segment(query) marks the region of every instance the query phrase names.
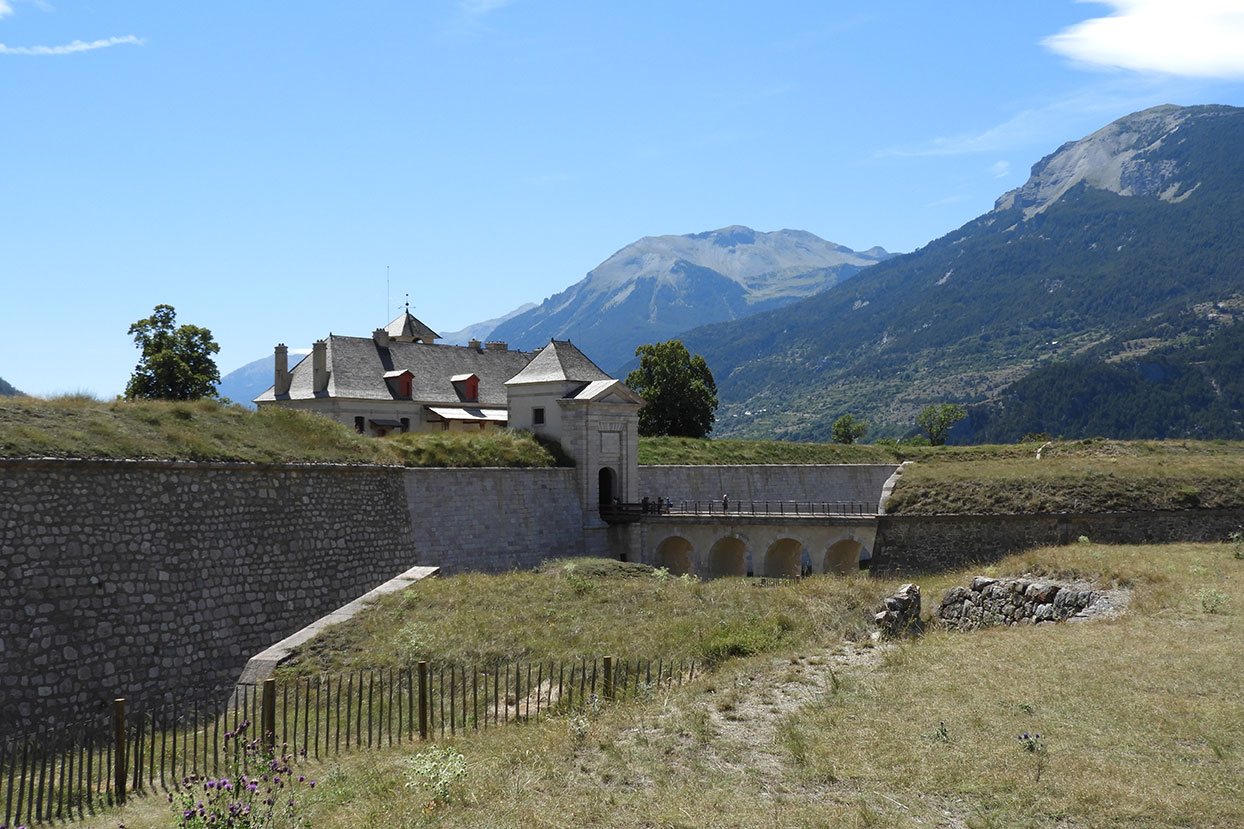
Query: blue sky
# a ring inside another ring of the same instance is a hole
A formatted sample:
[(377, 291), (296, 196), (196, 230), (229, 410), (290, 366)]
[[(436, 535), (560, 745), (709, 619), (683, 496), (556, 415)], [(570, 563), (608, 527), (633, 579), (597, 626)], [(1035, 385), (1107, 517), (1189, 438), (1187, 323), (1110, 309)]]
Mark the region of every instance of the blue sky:
[(1164, 103), (1244, 105), (1244, 2), (1217, 0), (949, 2), (722, 2), (538, 0), (365, 0), (347, 3), (0, 0), (0, 378), (40, 396), (82, 390), (106, 397), (121, 392), (138, 356), (126, 329), (160, 302), (175, 305), (180, 320), (211, 328), (219, 344), (222, 373), (269, 353), (277, 341), (301, 348), (331, 332), (365, 336), (395, 316), (407, 292), (416, 315), (437, 330), (451, 331), (561, 291), (621, 247), (642, 236), (696, 232), (739, 223), (761, 230), (799, 228), (854, 248), (914, 249), (986, 211), (1043, 156), (1129, 112)]

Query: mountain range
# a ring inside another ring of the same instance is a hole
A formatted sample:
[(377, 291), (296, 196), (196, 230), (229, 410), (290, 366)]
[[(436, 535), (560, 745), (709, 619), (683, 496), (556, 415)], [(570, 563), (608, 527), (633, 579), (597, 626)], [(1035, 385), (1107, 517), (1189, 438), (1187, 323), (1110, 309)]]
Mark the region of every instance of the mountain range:
[(20, 395), (21, 392), (1, 378), (0, 379), (0, 396), (13, 396)]
[[(538, 305), (447, 335), (446, 339), (506, 340), (511, 347), (534, 349), (554, 337), (571, 339), (614, 375), (622, 377), (637, 345), (678, 336), (713, 369), (722, 403), (713, 435), (826, 441), (835, 418), (848, 413), (870, 422), (870, 438), (912, 435), (916, 412), (931, 402), (957, 402), (971, 415), (951, 433), (951, 441), (1014, 441), (1030, 433), (1063, 436), (1244, 438), (1244, 355), (1244, 255), (1244, 110), (1225, 106), (1165, 106), (1127, 115), (1037, 161), (1024, 185), (1000, 196), (992, 210), (912, 253), (896, 256), (878, 248), (857, 252), (801, 231), (758, 232), (739, 225), (690, 235), (646, 237), (618, 251), (569, 288)], [(271, 356), (243, 368), (255, 371), (254, 391), (222, 393), (246, 401), (271, 383)]]
[(616, 372), (633, 357), (636, 346), (669, 339), (681, 332), (708, 323), (742, 318), (760, 311), (784, 306), (841, 282), (869, 266), (894, 256), (880, 247), (858, 252), (797, 229), (761, 232), (737, 225), (703, 233), (645, 237), (619, 250), (587, 274), (585, 278), (533, 308), (498, 325), (487, 336), (524, 350), (538, 348), (553, 338), (571, 340), (601, 366)]
[[(723, 404), (714, 434), (811, 440), (827, 440), (832, 421), (845, 412), (870, 421), (874, 436), (900, 436), (913, 430), (914, 414), (927, 403), (947, 401), (970, 405), (973, 417), (959, 428), (958, 439), (972, 439), (978, 427), (993, 440), (1016, 439), (1028, 431), (1072, 436), (1078, 427), (1046, 404), (1025, 406), (1024, 401), (1077, 398), (1080, 410), (1104, 404), (1198, 406), (1169, 385), (1178, 381), (1203, 390), (1218, 409), (1213, 425), (1167, 411), (1155, 419), (1181, 422), (1168, 436), (1242, 437), (1240, 384), (1228, 346), (1244, 295), (1244, 234), (1244, 110), (1223, 106), (1161, 107), (1125, 116), (1080, 141), (1069, 142), (1033, 166), (1028, 182), (998, 199), (994, 209), (912, 253), (891, 259), (803, 301), (740, 321), (702, 327), (682, 335), (690, 350), (702, 354), (714, 370)], [(1110, 399), (1126, 377), (1134, 393)]]

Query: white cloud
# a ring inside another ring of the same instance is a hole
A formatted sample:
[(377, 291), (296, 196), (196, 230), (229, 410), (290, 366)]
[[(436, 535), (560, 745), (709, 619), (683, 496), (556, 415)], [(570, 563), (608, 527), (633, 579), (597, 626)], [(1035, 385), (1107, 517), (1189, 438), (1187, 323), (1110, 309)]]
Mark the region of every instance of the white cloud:
[(13, 9), (10, 0), (0, 0), (0, 18), (13, 14)]
[(0, 54), (25, 55), (59, 55), (76, 53), (125, 44), (142, 45), (145, 41), (132, 35), (120, 37), (114, 37), (87, 42), (76, 40), (69, 44), (57, 46), (10, 46), (0, 43)]
[(513, 0), (460, 0), (458, 5), (461, 10), (466, 13), (473, 16), (482, 16), (510, 4)]
[(988, 172), (995, 178), (1003, 178), (1010, 174), (1011, 170), (1009, 161), (1004, 160), (1000, 160), (991, 165)]
[(1244, 6), (1237, 0), (1080, 0), (1113, 6), (1114, 14), (1081, 22), (1041, 41), (1049, 49), (1088, 65), (1202, 78), (1244, 78)]

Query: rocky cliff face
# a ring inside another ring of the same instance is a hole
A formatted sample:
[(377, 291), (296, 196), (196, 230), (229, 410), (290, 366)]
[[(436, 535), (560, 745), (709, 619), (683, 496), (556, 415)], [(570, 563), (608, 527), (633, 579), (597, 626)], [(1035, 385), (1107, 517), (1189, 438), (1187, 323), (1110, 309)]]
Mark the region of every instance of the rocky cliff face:
[(1165, 104), (1117, 120), (1081, 140), (1067, 143), (1033, 166), (1030, 179), (1021, 187), (1008, 192), (996, 201), (995, 212), (1020, 207), (1026, 220), (1043, 211), (1079, 183), (1125, 196), (1154, 196), (1167, 201), (1178, 202), (1188, 197), (1199, 185), (1198, 181), (1188, 179), (1186, 168), (1162, 152), (1164, 145), (1181, 141), (1178, 131), (1192, 119), (1219, 117), (1225, 108), (1215, 107), (1184, 108)]
[(763, 233), (738, 225), (704, 233), (645, 237), (614, 253), (577, 283), (533, 309), (497, 326), (490, 336), (520, 348), (535, 348), (553, 337), (571, 340), (608, 371), (614, 371), (631, 357), (637, 345), (665, 339), (699, 325), (738, 318), (804, 298), (840, 282), (868, 266), (893, 256), (878, 246), (861, 253), (797, 229)]

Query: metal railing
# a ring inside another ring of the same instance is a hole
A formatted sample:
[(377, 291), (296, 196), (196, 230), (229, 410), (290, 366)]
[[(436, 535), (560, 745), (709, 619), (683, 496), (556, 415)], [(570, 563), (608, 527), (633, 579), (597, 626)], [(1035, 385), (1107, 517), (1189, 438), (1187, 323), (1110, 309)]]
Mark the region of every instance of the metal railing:
[(807, 517), (872, 516), (876, 514), (876, 504), (852, 501), (832, 501), (810, 502), (806, 501), (730, 500), (713, 499), (709, 500), (687, 500), (672, 502), (661, 510), (662, 515), (718, 515), (724, 517), (745, 516), (776, 517)]

